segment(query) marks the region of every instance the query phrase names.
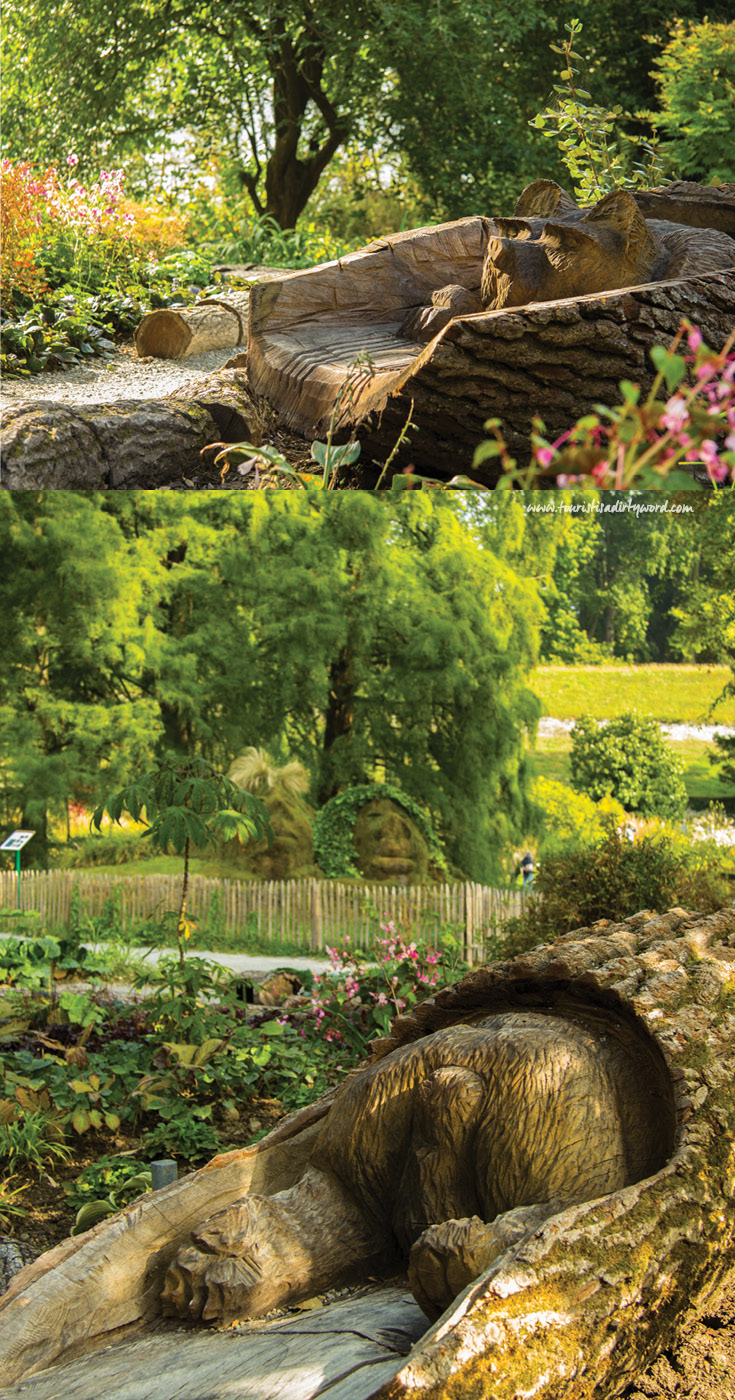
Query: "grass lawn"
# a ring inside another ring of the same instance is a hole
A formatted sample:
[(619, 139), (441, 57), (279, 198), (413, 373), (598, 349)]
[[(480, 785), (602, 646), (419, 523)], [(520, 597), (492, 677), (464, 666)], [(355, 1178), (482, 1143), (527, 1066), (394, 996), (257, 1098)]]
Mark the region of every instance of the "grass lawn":
[[(697, 740), (674, 741), (667, 738), (667, 744), (684, 762), (684, 781), (689, 798), (709, 802), (735, 797), (735, 786), (721, 784), (716, 776), (717, 770), (708, 762), (708, 753), (713, 746), (707, 741)], [(532, 765), (538, 776), (571, 785), (571, 773), (570, 758), (571, 743), (568, 735), (556, 735), (538, 738), (536, 747), (532, 752)]]
[(735, 696), (730, 696), (710, 714), (710, 708), (733, 675), (727, 666), (661, 665), (632, 665), (585, 666), (542, 666), (532, 675), (531, 686), (542, 702), (544, 714), (563, 719), (574, 719), (588, 712), (598, 720), (615, 718), (628, 710), (663, 722), (735, 724)]

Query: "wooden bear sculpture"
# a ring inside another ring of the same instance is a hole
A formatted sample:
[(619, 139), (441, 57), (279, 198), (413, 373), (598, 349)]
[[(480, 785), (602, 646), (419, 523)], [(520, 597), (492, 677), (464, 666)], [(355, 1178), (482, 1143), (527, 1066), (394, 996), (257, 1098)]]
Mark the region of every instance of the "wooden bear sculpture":
[(623, 189), (606, 195), (592, 209), (580, 210), (569, 195), (551, 182), (540, 181), (528, 187), (517, 202), (515, 218), (495, 220), (499, 233), (488, 242), (481, 284), (481, 300), (486, 311), (623, 288), (731, 266), (735, 261), (735, 246), (727, 234), (655, 220), (645, 220), (631, 194)]
[(441, 1030), (412, 1045), (395, 1050), (341, 1089), (324, 1123), (307, 1170), (294, 1187), (269, 1197), (250, 1196), (211, 1218), (178, 1254), (167, 1273), (162, 1296), (164, 1313), (209, 1321), (258, 1316), (283, 1303), (327, 1289), (351, 1276), (395, 1269), (409, 1261), (409, 1278), (415, 1297), (429, 1317), (438, 1317), (457, 1294), (495, 1258), (569, 1203), (601, 1197), (658, 1168), (666, 1155), (631, 1056), (616, 1039), (578, 1021), (541, 1013), (510, 1011)]
[(578, 207), (570, 195), (551, 180), (537, 180), (522, 192), (512, 218), (494, 218), (484, 258), (481, 281), (475, 291), (449, 285), (432, 292), (431, 304), (411, 310), (400, 331), (408, 339), (428, 341), (454, 317), (613, 290), (735, 267), (735, 242), (726, 232), (643, 217), (634, 195), (625, 190), (613, 191), (588, 210)]

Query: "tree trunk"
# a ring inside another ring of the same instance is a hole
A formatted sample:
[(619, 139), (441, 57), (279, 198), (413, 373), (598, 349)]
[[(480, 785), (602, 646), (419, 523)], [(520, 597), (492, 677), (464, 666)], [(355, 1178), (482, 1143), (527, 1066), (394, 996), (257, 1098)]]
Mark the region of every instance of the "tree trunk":
[[(282, 229), (293, 229), (328, 163), (349, 134), (349, 126), (337, 113), (321, 87), (326, 54), (317, 29), (314, 25), (309, 36), (308, 55), (300, 54), (294, 48), (291, 38), (283, 28), (273, 51), (273, 99), (275, 134), (274, 146), (266, 167), (266, 214), (271, 216)], [(326, 127), (326, 134), (320, 146), (318, 140), (310, 143), (310, 155), (300, 157), (298, 152), (306, 109), (310, 102), (316, 106)]]
[(355, 687), (352, 664), (352, 655), (349, 646), (344, 646), (330, 669), (328, 702), (323, 745), (324, 763), (324, 774), (318, 798), (318, 806), (322, 806), (340, 791), (339, 786), (335, 780), (331, 750), (338, 740), (350, 741), (354, 720)]
[(245, 344), (247, 337), (247, 315), (250, 291), (231, 291), (221, 298), (210, 298), (190, 307), (172, 307), (152, 312), (144, 317), (135, 332), (135, 343), (139, 357), (154, 356), (166, 359), (174, 359), (201, 353), (214, 349)]
[(121, 401), (79, 407), (50, 403), (21, 406), (10, 410), (3, 418), (0, 485), (6, 489), (116, 489), (157, 487), (187, 472), (202, 469), (202, 449), (223, 439), (232, 442), (248, 439), (258, 445), (262, 439), (263, 412), (248, 392), (246, 374), (232, 368), (203, 380), (193, 381), (188, 398), (183, 390), (166, 400)]

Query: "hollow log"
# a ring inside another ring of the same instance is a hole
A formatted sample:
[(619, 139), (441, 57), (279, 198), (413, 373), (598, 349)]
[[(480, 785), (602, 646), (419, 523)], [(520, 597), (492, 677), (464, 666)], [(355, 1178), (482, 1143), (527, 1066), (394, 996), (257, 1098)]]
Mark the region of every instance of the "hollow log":
[[(251, 1225), (266, 1201), (269, 1228), (262, 1241), (267, 1257), (290, 1235), (300, 1269), (312, 1254), (321, 1287), (324, 1259), (309, 1232), (327, 1230), (323, 1207), (334, 1182), (334, 1227), (329, 1249), (339, 1251), (342, 1200), (349, 1196), (353, 1222), (366, 1207), (374, 1228), (365, 1235), (365, 1268), (372, 1271), (387, 1212), (397, 1212), (393, 1247), (404, 1252), (416, 1232), (408, 1275), (423, 1306), (450, 1297), (443, 1313), (373, 1390), (335, 1389), (335, 1395), (374, 1400), (514, 1400), (523, 1393), (540, 1400), (614, 1400), (735, 1273), (735, 908), (707, 916), (676, 909), (660, 917), (646, 910), (619, 924), (604, 920), (509, 960), (484, 966), (394, 1021), (389, 1035), (374, 1043), (371, 1063), (351, 1074), (332, 1099), (296, 1115), (255, 1149), (230, 1154), (37, 1260), (18, 1275), (0, 1306), (0, 1368), (9, 1381), (30, 1375), (55, 1357), (92, 1351), (93, 1340), (137, 1319), (151, 1325), (162, 1280), (180, 1265), (187, 1226), (212, 1247), (203, 1267), (217, 1270), (215, 1297), (252, 1287), (258, 1257), (237, 1248), (237, 1216)], [(426, 1212), (449, 1192), (465, 1212), (478, 1205), (485, 1214), (426, 1224)], [(276, 1391), (251, 1384), (254, 1372), (244, 1352), (239, 1371), (227, 1370), (239, 1394), (263, 1397)], [(591, 1113), (592, 1129), (560, 1136), (558, 1159), (550, 1149), (564, 1116)], [(55, 1393), (91, 1394), (67, 1388), (61, 1371), (39, 1378), (39, 1400)], [(541, 1024), (538, 1061), (518, 1059), (528, 1024)], [(482, 1144), (491, 1145), (490, 1172), (469, 1178), (465, 1167)], [(582, 1197), (565, 1200), (565, 1162), (583, 1177)], [(508, 1097), (504, 1112), (476, 1116), (485, 1092)], [(157, 1382), (156, 1400), (189, 1394), (174, 1378)], [(489, 1082), (481, 1042), (489, 1024), (496, 1043)], [(533, 1199), (548, 1184), (561, 1188), (553, 1202)], [(464, 1168), (456, 1171), (448, 1151), (453, 1140)], [(118, 1374), (126, 1372), (125, 1347), (114, 1357)], [(360, 1249), (359, 1228), (351, 1233), (348, 1250)], [(445, 1044), (453, 1064), (440, 1067)], [(565, 1054), (563, 1026), (573, 1027)], [(491, 1196), (501, 1213), (490, 1221)], [(22, 1381), (6, 1395), (26, 1394)]]
[(201, 380), (165, 399), (128, 401), (77, 406), (46, 402), (12, 408), (3, 414), (0, 461), (0, 486), (6, 489), (121, 489), (159, 486), (189, 471), (201, 470), (201, 449), (215, 442), (247, 440), (260, 444), (264, 419), (263, 411), (248, 392), (246, 374), (233, 368)]

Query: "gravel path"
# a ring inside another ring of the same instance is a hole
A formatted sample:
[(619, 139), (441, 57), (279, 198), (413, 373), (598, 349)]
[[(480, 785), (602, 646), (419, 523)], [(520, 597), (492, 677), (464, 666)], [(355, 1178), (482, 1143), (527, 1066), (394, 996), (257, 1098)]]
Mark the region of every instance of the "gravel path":
[(65, 370), (46, 372), (28, 378), (3, 380), (0, 396), (0, 404), (5, 407), (48, 402), (70, 404), (109, 403), (126, 399), (155, 399), (167, 397), (223, 368), (227, 361), (238, 353), (238, 347), (214, 350), (176, 360), (166, 360), (149, 357), (138, 359), (134, 348), (125, 346), (104, 359), (97, 359)]

